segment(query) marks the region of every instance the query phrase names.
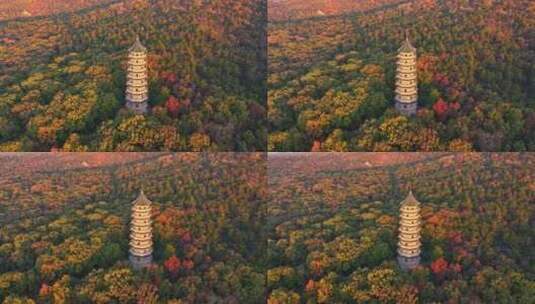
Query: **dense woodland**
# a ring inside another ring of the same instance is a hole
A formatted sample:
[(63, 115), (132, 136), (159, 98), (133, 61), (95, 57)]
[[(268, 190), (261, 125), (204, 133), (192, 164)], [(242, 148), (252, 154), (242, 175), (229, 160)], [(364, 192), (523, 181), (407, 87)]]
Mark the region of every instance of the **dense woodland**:
[[(67, 157), (72, 160), (75, 156), (84, 165), (76, 167), (72, 163), (66, 169), (33, 162), (34, 168), (16, 171), (17, 175), (5, 175), (0, 178), (0, 303), (261, 303), (264, 299), (265, 271), (263, 267), (266, 241), (263, 235), (265, 212), (266, 159), (262, 154), (151, 154), (132, 156), (128, 153), (121, 162), (86, 168), (85, 162), (95, 163), (94, 157), (84, 153)], [(131, 202), (136, 198), (141, 188), (153, 202), (154, 263), (147, 269), (134, 272), (128, 261), (129, 226)], [(9, 162), (20, 162), (30, 155), (1, 157), (0, 165), (10, 167)], [(64, 154), (41, 155), (52, 163), (62, 159)]]
[(278, 21), (302, 19), (316, 16), (335, 15), (361, 11), (365, 11), (387, 5), (392, 5), (408, 1), (406, 0), (367, 0), (365, 1), (357, 0), (281, 0), (268, 0), (268, 16), (269, 20)]
[[(99, 4), (95, 7), (89, 6), (80, 11), (0, 22), (0, 151), (179, 151), (264, 151), (267, 136), (266, 123), (266, 11), (264, 0), (228, 0), (206, 1), (170, 0), (103, 1), (83, 2)], [(135, 115), (124, 108), (125, 75), (127, 50), (133, 43), (138, 33), (149, 52), (149, 102), (153, 112), (147, 116)]]
[(11, 0), (9, 1), (4, 1), (0, 2), (0, 21), (21, 18), (26, 18), (36, 16), (44, 16), (67, 12), (71, 12), (90, 7), (110, 3), (118, 0)]
[[(268, 254), (267, 288), (269, 304), (332, 303), (531, 303), (535, 297), (535, 264), (533, 230), (535, 223), (535, 154), (489, 154), (459, 153), (429, 155), (411, 162), (349, 169), (329, 169), (327, 165), (312, 173), (305, 168), (317, 154), (292, 156), (293, 161), (300, 170), (287, 171), (273, 170), (281, 158), (276, 156), (269, 157)], [(422, 264), (417, 268), (406, 273), (397, 266), (396, 256), (399, 206), (411, 188), (422, 205)], [(357, 162), (362, 156), (358, 154), (347, 154), (344, 160), (331, 153), (320, 156), (330, 155), (332, 167), (338, 166), (351, 155)], [(372, 161), (366, 156), (362, 161)]]
[[(468, 1), (416, 0), (399, 2), (393, 0), (369, 11), (330, 16), (284, 21), (271, 20), (269, 27), (269, 68), (268, 87), (269, 151), (530, 151), (535, 150), (535, 57), (535, 3), (526, 0), (482, 1)], [(398, 115), (394, 110), (394, 86), (397, 51), (404, 39), (406, 29), (414, 46), (418, 48), (419, 111), (416, 117), (408, 118)]]

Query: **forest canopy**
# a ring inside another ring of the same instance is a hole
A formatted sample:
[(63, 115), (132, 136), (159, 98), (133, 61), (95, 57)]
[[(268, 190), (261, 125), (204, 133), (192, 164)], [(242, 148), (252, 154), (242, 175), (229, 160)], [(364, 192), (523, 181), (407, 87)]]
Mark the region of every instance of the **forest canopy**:
[[(1, 169), (10, 168), (15, 174), (2, 174), (0, 178), (0, 303), (258, 303), (264, 299), (265, 209), (266, 180), (265, 169), (266, 161), (264, 155), (251, 153), (224, 154), (154, 153), (140, 155), (122, 154), (122, 159), (116, 158), (111, 161), (100, 161), (108, 154), (54, 154), (35, 156), (30, 155), (0, 156)], [(132, 202), (137, 196), (141, 188), (152, 202), (153, 262), (148, 268), (138, 271), (133, 269), (128, 261), (129, 231)], [(18, 168), (12, 164), (26, 160), (34, 165), (30, 168)]]
[[(465, 1), (411, 0), (400, 3), (389, 1), (370, 10), (342, 10), (340, 14), (283, 20), (271, 19), (269, 27), (269, 75), (268, 79), (269, 129), (268, 150), (274, 151), (535, 151), (535, 137), (532, 131), (535, 127), (535, 53), (533, 33), (535, 26), (535, 4), (531, 1)], [(404, 39), (406, 30), (418, 53), (419, 111), (415, 117), (401, 117), (394, 109), (396, 60), (397, 51)]]
[[(218, 1), (156, 0), (121, 1), (93, 1), (97, 6), (87, 5), (84, 10), (71, 12), (69, 8), (53, 7), (62, 12), (46, 16), (16, 19), (0, 22), (0, 151), (11, 151), (264, 151), (266, 139), (266, 14), (263, 1), (225, 0)], [(134, 42), (138, 34), (148, 51), (150, 114), (143, 116), (127, 111), (124, 106), (125, 100), (127, 50)]]
[[(439, 154), (387, 153), (394, 156), (393, 162), (383, 162), (384, 155), (352, 153), (313, 153), (269, 157), (268, 252), (267, 288), (269, 304), (334, 303), (530, 303), (535, 295), (534, 245), (532, 236), (535, 219), (535, 154), (492, 154), (458, 153)], [(421, 233), (422, 248), (421, 265), (411, 271), (401, 270), (396, 261), (399, 223), (400, 203), (406, 196), (410, 189), (421, 204), (422, 228)], [(294, 164), (292, 170), (272, 170), (290, 161)], [(321, 165), (321, 170), (308, 170), (316, 157)], [(367, 163), (360, 167), (344, 167), (349, 161)], [(404, 157), (405, 162), (397, 162)]]

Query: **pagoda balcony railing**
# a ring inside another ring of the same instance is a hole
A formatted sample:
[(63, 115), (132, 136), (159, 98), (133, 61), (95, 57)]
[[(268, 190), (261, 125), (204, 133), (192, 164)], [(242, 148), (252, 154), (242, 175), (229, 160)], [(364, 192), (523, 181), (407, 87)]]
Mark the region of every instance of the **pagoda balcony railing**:
[(150, 233), (141, 233), (135, 232), (130, 235), (131, 240), (142, 241), (144, 242), (152, 240), (152, 234)]
[(131, 211), (133, 211), (132, 215), (133, 217), (141, 215), (141, 216), (145, 216), (149, 215), (150, 217), (151, 213), (151, 209), (142, 209), (144, 210), (138, 209), (134, 209)]
[(420, 214), (418, 213), (411, 214), (403, 213), (400, 216), (400, 218), (405, 219), (412, 220), (416, 219), (420, 219)]
[(416, 227), (421, 227), (421, 225), (420, 221), (415, 221), (411, 220), (409, 221), (401, 221), (400, 224), (401, 227), (405, 227), (409, 228)]
[(146, 226), (131, 226), (130, 231), (134, 232), (145, 233), (150, 233), (152, 231), (152, 227), (148, 225)]
[(147, 57), (147, 53), (145, 52), (130, 52), (128, 56), (128, 58), (134, 58), (136, 59), (141, 58), (145, 58)]
[(148, 211), (152, 210), (152, 207), (150, 205), (142, 204), (136, 204), (130, 209), (133, 211), (138, 211), (136, 210), (143, 211)]
[(399, 232), (402, 233), (420, 233), (421, 229), (421, 227), (419, 226), (410, 226), (412, 227), (404, 226), (400, 226), (399, 228)]
[[(148, 96), (148, 92), (134, 92), (130, 89), (127, 89), (126, 92), (126, 96), (128, 97), (143, 99), (144, 96)], [(146, 215), (141, 215), (144, 216)]]
[(133, 238), (140, 239), (138, 240), (145, 239), (151, 239), (152, 237), (152, 232), (149, 228), (149, 230), (140, 231), (131, 229), (130, 232), (130, 237)]
[(400, 218), (400, 225), (403, 226), (403, 224), (410, 224), (415, 223), (413, 222), (419, 223), (421, 219), (419, 216), (415, 216), (415, 217), (401, 215)]
[(397, 87), (395, 91), (397, 94), (398, 95), (410, 96), (411, 95), (417, 95), (418, 90), (414, 87), (407, 88), (403, 87)]
[(417, 63), (415, 59), (411, 58), (410, 59), (406, 58), (403, 58), (398, 60), (397, 59), (396, 64), (399, 66), (411, 66), (416, 67)]
[(127, 92), (127, 99), (129, 99), (131, 101), (146, 101), (148, 98), (148, 94), (144, 93), (144, 94), (135, 93), (135, 94)]
[(132, 215), (132, 219), (150, 219), (151, 217), (151, 213), (149, 212), (137, 212)]
[(150, 213), (152, 209), (149, 206), (148, 208), (144, 207), (136, 206), (131, 209), (134, 214), (137, 213)]
[(132, 217), (132, 224), (142, 223), (146, 223), (150, 224), (151, 222), (151, 218), (150, 213), (149, 215), (143, 216), (136, 216)]
[(128, 96), (127, 94), (127, 101), (135, 103), (142, 103), (147, 101), (148, 100), (148, 96), (146, 95), (143, 96), (141, 97)]
[(152, 224), (151, 220), (149, 219), (133, 219), (131, 223), (132, 227), (150, 227)]
[(419, 241), (421, 237), (420, 236), (419, 234), (413, 234), (409, 235), (401, 234), (399, 235), (399, 239), (405, 242)]
[(147, 95), (148, 91), (147, 89), (131, 88), (127, 88), (126, 93), (134, 96), (138, 95)]
[(131, 240), (129, 243), (131, 247), (131, 248), (140, 249), (145, 249), (152, 248), (153, 243), (152, 242), (151, 240), (146, 241), (136, 240)]
[(140, 240), (143, 239), (152, 239), (152, 232), (150, 229), (147, 231), (141, 231), (133, 230), (131, 229), (130, 233), (130, 237), (135, 238)]
[(420, 219), (416, 218), (417, 219), (407, 219), (401, 218), (400, 222), (399, 220), (399, 224), (402, 228), (404, 226), (411, 227), (416, 226), (421, 224)]
[(147, 70), (148, 69), (144, 66), (129, 66), (127, 70), (127, 72), (141, 73), (145, 73)]
[[(128, 86), (126, 91), (127, 93), (136, 94), (143, 94), (148, 93), (148, 90), (146, 86)], [(146, 212), (144, 211), (139, 211), (142, 212)]]
[(133, 59), (129, 59), (127, 63), (128, 63), (129, 66), (144, 66), (148, 63), (147, 62), (144, 58), (131, 58)]
[[(396, 86), (401, 87), (417, 87), (417, 82), (414, 80), (407, 80), (401, 79), (396, 81)], [(403, 210), (411, 211), (414, 209), (402, 209), (404, 208), (400, 209)]]
[(144, 256), (151, 255), (153, 251), (153, 249), (152, 248), (142, 249), (131, 248), (129, 253), (135, 256)]
[(421, 252), (421, 248), (419, 247), (398, 247), (398, 250), (402, 252), (406, 252), (408, 254), (419, 254)]
[(398, 59), (416, 59), (416, 54), (411, 52), (407, 53), (403, 52), (405, 53), (399, 53), (397, 56)]
[[(408, 80), (410, 81), (404, 80), (402, 81), (400, 81), (396, 82), (396, 88), (418, 89), (417, 88), (417, 83), (413, 80)], [(409, 211), (408, 209), (407, 211)]]
[(135, 238), (140, 240), (151, 239), (152, 239), (152, 232), (151, 230), (147, 231), (143, 231), (131, 230), (130, 233), (130, 237)]
[(420, 255), (421, 251), (420, 249), (406, 250), (402, 250), (404, 249), (399, 248), (397, 252), (398, 252), (398, 255), (405, 257), (416, 257)]
[(142, 237), (146, 235), (150, 238), (152, 238), (152, 231), (149, 227), (149, 229), (145, 229), (143, 228), (138, 230), (134, 229), (130, 229), (130, 235), (139, 238), (144, 238)]
[(129, 250), (132, 255), (139, 256), (145, 256), (149, 255), (153, 253), (153, 248), (130, 248), (130, 250)]
[(407, 74), (398, 74), (396, 75), (396, 79), (403, 80), (415, 80), (417, 79), (417, 75), (414, 73), (410, 74), (411, 73)]
[(412, 249), (416, 249), (421, 247), (421, 242), (419, 241), (411, 241), (407, 242), (403, 241), (399, 241), (398, 243), (398, 247), (404, 249), (408, 249), (408, 250)]
[(415, 89), (398, 88), (394, 91), (399, 95), (407, 95), (405, 96), (415, 95), (417, 94), (417, 90)]
[(128, 74), (127, 77), (127, 79), (132, 80), (145, 80), (149, 77), (145, 74), (138, 74), (140, 75), (134, 74)]
[(416, 74), (417, 68), (413, 66), (407, 67), (409, 66), (403, 66), (401, 65), (397, 67), (397, 72), (400, 73), (412, 73)]
[(396, 95), (396, 100), (403, 103), (404, 102), (409, 103), (416, 102), (418, 98), (417, 95), (409, 96), (400, 95)]
[(143, 238), (135, 237), (135, 238), (131, 236), (130, 241), (131, 246), (137, 248), (146, 248), (152, 246), (152, 239), (150, 238), (145, 239)]
[(414, 212), (419, 213), (420, 211), (420, 207), (416, 206), (403, 205), (400, 209), (401, 212)]
[(136, 80), (143, 81), (147, 81), (148, 77), (148, 75), (146, 74), (140, 73), (138, 74), (129, 74), (127, 77), (127, 81), (130, 80)]
[(131, 221), (131, 225), (134, 226), (150, 226), (152, 223), (153, 222), (149, 219), (134, 219)]
[(147, 79), (137, 79), (133, 80), (128, 80), (127, 82), (127, 86), (133, 86), (142, 87), (146, 87), (148, 84), (146, 80)]

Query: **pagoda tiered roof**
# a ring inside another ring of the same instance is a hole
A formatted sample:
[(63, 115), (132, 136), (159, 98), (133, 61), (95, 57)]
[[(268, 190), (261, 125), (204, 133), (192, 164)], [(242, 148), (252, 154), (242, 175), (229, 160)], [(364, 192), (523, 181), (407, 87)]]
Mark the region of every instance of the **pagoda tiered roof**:
[(144, 47), (140, 40), (139, 35), (138, 35), (134, 44), (129, 48), (129, 52), (143, 53), (147, 52), (147, 50), (145, 46)]
[(408, 33), (406, 31), (406, 38), (404, 42), (400, 48), (398, 50), (399, 53), (416, 53), (417, 51), (417, 50), (411, 43), (409, 39)]

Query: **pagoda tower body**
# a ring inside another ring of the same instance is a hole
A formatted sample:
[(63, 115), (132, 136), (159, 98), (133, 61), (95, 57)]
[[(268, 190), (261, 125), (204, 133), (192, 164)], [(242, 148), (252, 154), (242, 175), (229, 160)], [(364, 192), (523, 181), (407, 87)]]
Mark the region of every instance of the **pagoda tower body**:
[(420, 233), (421, 229), (420, 210), (420, 203), (416, 200), (411, 191), (405, 200), (401, 202), (400, 213), (399, 242), (398, 243), (398, 262), (401, 268), (407, 270), (416, 267), (420, 262), (421, 244), (420, 240), (421, 236)]
[(139, 114), (145, 114), (148, 110), (148, 87), (147, 56), (147, 50), (141, 43), (138, 36), (135, 43), (129, 50), (128, 60), (127, 77), (126, 102), (126, 107)]
[(402, 114), (408, 116), (415, 115), (417, 110), (418, 91), (417, 80), (417, 67), (416, 63), (417, 55), (417, 51), (415, 47), (413, 47), (409, 40), (408, 35), (406, 35), (405, 41), (398, 51), (397, 62), (396, 87), (396, 95), (395, 99), (396, 103), (396, 109)]
[(132, 209), (130, 233), (130, 262), (135, 269), (140, 269), (149, 265), (152, 261), (153, 244), (152, 239), (151, 202), (144, 194), (142, 190), (139, 195), (132, 204)]

